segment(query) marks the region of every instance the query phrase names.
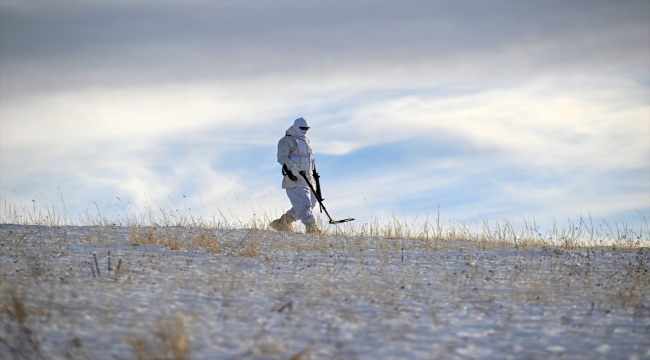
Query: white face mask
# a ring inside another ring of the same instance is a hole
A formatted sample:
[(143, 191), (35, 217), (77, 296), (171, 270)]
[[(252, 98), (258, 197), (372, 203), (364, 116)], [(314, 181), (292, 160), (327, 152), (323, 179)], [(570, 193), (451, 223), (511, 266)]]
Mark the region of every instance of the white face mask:
[(299, 118), (294, 121), (293, 129), (297, 136), (301, 137), (305, 137), (308, 130), (304, 130), (300, 129), (300, 127), (304, 127), (308, 128), (310, 126), (304, 118)]
[(298, 126), (294, 125), (293, 128), (296, 134), (300, 137), (305, 137), (308, 130), (303, 130)]

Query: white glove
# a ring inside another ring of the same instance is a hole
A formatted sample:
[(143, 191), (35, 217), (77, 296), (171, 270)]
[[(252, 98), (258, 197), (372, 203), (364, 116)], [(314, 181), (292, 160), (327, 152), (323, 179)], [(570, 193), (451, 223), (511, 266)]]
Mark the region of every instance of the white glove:
[(302, 171), (294, 164), (290, 169), (290, 170), (294, 176), (299, 177), (297, 178), (302, 178), (302, 175), (300, 175), (300, 171)]

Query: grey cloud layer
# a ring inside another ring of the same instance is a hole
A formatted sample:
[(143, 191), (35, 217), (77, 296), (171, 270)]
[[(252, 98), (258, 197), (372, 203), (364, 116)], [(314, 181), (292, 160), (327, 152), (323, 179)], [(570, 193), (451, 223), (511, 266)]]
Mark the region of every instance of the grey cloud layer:
[(0, 17), (1, 61), (4, 97), (19, 91), (49, 88), (89, 86), (121, 86), (154, 82), (199, 81), (296, 73), (318, 77), (344, 72), (360, 72), (366, 77), (380, 76), (387, 71), (408, 71), (413, 67), (429, 82), (444, 78), (448, 72), (491, 78), (508, 76), (516, 79), (552, 69), (642, 72), (649, 57), (644, 47), (650, 27), (647, 20), (648, 2), (539, 2), (525, 3), (509, 2), (373, 2), (298, 3), (294, 2), (212, 3), (91, 3), (63, 2), (28, 4), (2, 3)]

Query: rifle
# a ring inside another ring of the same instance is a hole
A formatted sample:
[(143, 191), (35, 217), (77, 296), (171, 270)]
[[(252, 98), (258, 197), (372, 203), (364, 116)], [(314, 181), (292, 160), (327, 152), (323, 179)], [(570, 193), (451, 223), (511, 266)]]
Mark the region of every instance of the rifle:
[[(313, 174), (314, 180), (315, 178), (316, 188), (316, 192), (315, 192), (318, 198), (322, 201), (326, 200), (322, 198), (320, 182), (319, 179), (320, 179), (320, 175), (317, 173), (315, 169), (314, 168)], [(321, 202), (319, 202), (320, 211), (322, 214), (323, 210), (323, 206)]]

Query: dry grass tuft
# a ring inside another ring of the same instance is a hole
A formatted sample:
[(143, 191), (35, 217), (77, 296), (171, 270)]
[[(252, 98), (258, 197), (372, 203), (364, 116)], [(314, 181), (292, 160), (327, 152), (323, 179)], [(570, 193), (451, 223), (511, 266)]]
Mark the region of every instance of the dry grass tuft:
[(181, 229), (175, 227), (169, 228), (157, 228), (153, 227), (145, 228), (133, 227), (129, 237), (132, 246), (153, 245), (151, 244), (161, 245), (171, 250), (179, 250), (183, 245)]
[(137, 337), (133, 339), (124, 339), (133, 349), (135, 357), (139, 360), (165, 360), (169, 359), (178, 360), (185, 360), (189, 359), (189, 341), (184, 318), (178, 312), (174, 312), (172, 320), (161, 318), (156, 319), (156, 329), (151, 340), (141, 337)]
[(28, 318), (34, 309), (27, 306), (25, 294), (19, 290), (9, 287), (5, 283), (3, 286), (5, 291), (4, 296), (0, 300), (0, 311), (6, 314), (9, 320), (0, 322), (0, 325), (5, 328), (0, 331), (10, 336), (6, 337), (0, 337), (0, 346), (9, 351), (13, 358), (18, 359), (44, 359), (40, 352), (40, 343), (38, 338), (33, 330), (28, 324)]
[(24, 324), (29, 314), (25, 302), (26, 299), (24, 294), (13, 291), (10, 291), (5, 297), (0, 305), (0, 309), (2, 309), (12, 320), (21, 325)]

